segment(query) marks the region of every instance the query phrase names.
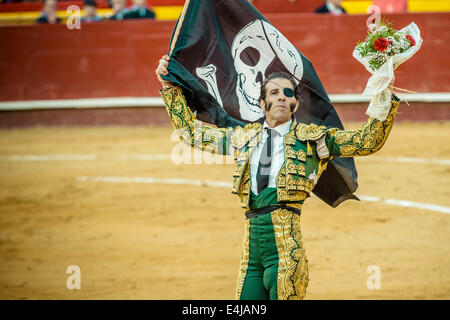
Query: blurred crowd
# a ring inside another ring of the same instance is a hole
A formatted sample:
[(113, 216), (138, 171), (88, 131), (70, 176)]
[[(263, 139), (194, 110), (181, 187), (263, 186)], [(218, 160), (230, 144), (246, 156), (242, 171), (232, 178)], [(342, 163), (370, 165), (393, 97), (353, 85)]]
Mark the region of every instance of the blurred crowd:
[[(325, 2), (322, 6), (318, 7), (315, 11), (315, 13), (325, 13), (338, 15), (342, 14), (346, 14), (346, 13), (345, 9), (341, 6), (341, 0), (328, 0), (330, 1), (325, 1)], [(289, 0), (292, 1), (296, 1), (294, 0)]]
[[(127, 8), (127, 0), (110, 0), (108, 2), (113, 10), (113, 14), (108, 17), (103, 17), (97, 14), (97, 4), (95, 0), (85, 0), (83, 6), (84, 15), (81, 19), (82, 23), (87, 23), (105, 20), (115, 20), (136, 19), (145, 18), (154, 19), (155, 15), (153, 10), (147, 6), (147, 0), (133, 0), (133, 5)], [(60, 23), (61, 19), (56, 16), (57, 10), (57, 0), (45, 0), (42, 8), (41, 16), (36, 21), (36, 23), (44, 23), (51, 24)]]
[(114, 20), (130, 19), (143, 18), (149, 18), (154, 19), (155, 15), (153, 11), (147, 5), (147, 0), (133, 0), (133, 5), (130, 7), (126, 7), (126, 0), (111, 0), (112, 6), (114, 13), (109, 19)]
[[(113, 14), (108, 17), (103, 17), (97, 14), (97, 5), (96, 0), (85, 0), (83, 7), (84, 14), (81, 20), (83, 23), (87, 23), (105, 20), (114, 20), (137, 19), (145, 18), (150, 19), (155, 19), (155, 14), (151, 7), (147, 6), (147, 0), (133, 0), (131, 6), (127, 7), (127, 0), (108, 0), (108, 4), (113, 10)], [(57, 0), (44, 0), (41, 16), (36, 21), (36, 23), (56, 24), (61, 22), (61, 19), (57, 17)], [(379, 6), (382, 13), (402, 12), (406, 12), (408, 8), (408, 0), (372, 0), (373, 4)], [(341, 6), (342, 0), (325, 0), (322, 5), (316, 8), (315, 13), (320, 14), (342, 15), (347, 13), (345, 9)], [(3, 3), (20, 2), (31, 2), (34, 0), (2, 0)], [(256, 6), (258, 5), (258, 0), (248, 0)], [(283, 0), (290, 2), (295, 3), (301, 0)]]
[[(377, 5), (382, 13), (407, 12), (408, 6), (408, 0), (372, 0), (373, 5)], [(337, 15), (346, 14), (345, 9), (341, 6), (342, 0), (327, 0), (313, 12), (318, 13), (325, 13)], [(247, 0), (257, 6), (259, 0)], [(295, 3), (305, 0), (287, 0), (288, 2)]]

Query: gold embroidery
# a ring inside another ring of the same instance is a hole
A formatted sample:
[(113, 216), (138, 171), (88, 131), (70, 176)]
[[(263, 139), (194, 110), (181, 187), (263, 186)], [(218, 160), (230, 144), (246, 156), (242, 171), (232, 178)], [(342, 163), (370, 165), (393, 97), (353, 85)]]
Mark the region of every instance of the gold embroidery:
[(247, 138), (246, 135), (242, 134), (237, 134), (236, 131), (233, 135), (232, 141), (234, 146), (236, 149), (240, 149), (244, 147), (247, 142)]
[(241, 149), (242, 148), (248, 143), (252, 140), (254, 144), (254, 140), (253, 138), (257, 136), (260, 131), (261, 133), (262, 125), (259, 123), (252, 123), (248, 124), (243, 127), (237, 127), (233, 133), (232, 134), (232, 142), (235, 148)]
[(248, 149), (247, 151), (241, 151), (238, 156), (237, 159), (238, 164), (240, 162), (244, 162), (248, 159), (249, 155)]
[(288, 134), (286, 135), (284, 140), (286, 145), (294, 145), (296, 144), (296, 140), (295, 136), (293, 136)]
[(306, 173), (305, 168), (303, 164), (295, 165), (295, 164), (291, 162), (287, 162), (288, 167), (287, 170), (288, 176), (289, 174), (298, 175), (304, 177)]
[(243, 162), (242, 164), (238, 164), (233, 175), (233, 184), (232, 193), (239, 194), (239, 190), (243, 173), (245, 169), (245, 165)]
[(257, 134), (257, 135), (252, 137), (249, 142), (249, 148), (253, 148), (256, 147), (256, 146), (259, 142), (261, 138), (262, 134)]
[(248, 195), (250, 190), (250, 188), (249, 177), (240, 185), (242, 185), (241, 192), (244, 195)]
[[(285, 149), (285, 162), (280, 170), (277, 180), (277, 197), (279, 202), (288, 201), (304, 201), (312, 190), (310, 183), (306, 182), (304, 178), (306, 174), (305, 164), (301, 162), (306, 162), (306, 153), (303, 149), (298, 149), (299, 147), (297, 138), (295, 134), (296, 123), (294, 121), (288, 134), (284, 137)], [(299, 163), (295, 160), (301, 161)]]
[(289, 190), (285, 187), (278, 186), (277, 190), (278, 196), (278, 200), (279, 202), (290, 201), (294, 202), (297, 201), (303, 201), (309, 196), (306, 192), (294, 190)]
[(226, 147), (227, 139), (234, 130), (231, 128), (214, 128), (210, 126), (204, 126), (201, 122), (197, 120), (194, 114), (187, 105), (186, 100), (180, 87), (173, 87), (162, 92), (161, 96), (166, 106), (166, 109), (173, 126), (179, 134), (182, 141), (192, 147), (206, 151), (219, 154), (226, 155), (228, 151)]
[[(232, 193), (238, 194), (241, 207), (248, 208), (249, 203), (250, 183), (249, 157), (254, 147), (255, 147), (261, 136), (259, 133), (250, 140), (248, 149), (241, 152), (238, 156), (237, 168), (234, 173)], [(251, 142), (256, 140), (256, 143)]]
[(249, 260), (249, 234), (250, 220), (246, 220), (245, 223), (244, 230), (244, 234), (242, 246), (242, 251), (239, 270), (237, 282), (236, 299), (239, 300), (241, 295), (245, 279), (247, 272)]
[[(277, 287), (278, 300), (299, 300), (304, 298), (306, 294), (306, 290), (309, 282), (308, 267), (308, 263), (305, 251), (303, 246), (300, 225), (300, 215), (296, 214), (284, 209), (278, 209), (271, 214), (279, 260), (278, 264)], [(302, 206), (297, 204), (300, 208)]]
[(317, 140), (326, 133), (325, 132), (326, 127), (324, 126), (319, 126), (315, 124), (311, 124), (307, 125), (300, 122), (296, 129), (296, 134), (299, 140), (304, 141), (312, 140), (313, 141)]
[(286, 158), (293, 159), (297, 159), (296, 151), (291, 148), (286, 148)]
[(302, 187), (304, 188), (300, 189), (301, 190), (308, 192), (309, 195), (311, 193), (315, 186), (315, 184), (314, 180), (309, 179), (307, 180), (306, 180)]
[(308, 196), (312, 191), (314, 188), (314, 181), (309, 179), (305, 180), (306, 179), (290, 179), (288, 178), (286, 189), (289, 191), (296, 190), (304, 191)]
[(291, 148), (286, 148), (286, 158), (290, 159), (297, 160), (304, 162), (306, 161), (306, 153), (302, 150), (301, 149), (297, 151)]
[[(317, 176), (317, 180), (319, 179), (321, 175), (326, 169), (329, 162), (330, 161), (324, 162), (322, 160), (319, 162), (319, 166)], [(330, 160), (334, 159), (332, 158), (334, 157), (330, 157)]]
[(241, 207), (246, 208), (248, 208), (249, 201), (250, 181), (249, 167), (248, 162), (245, 166), (243, 174), (240, 182), (238, 186), (238, 193)]
[(281, 186), (285, 187), (286, 183), (286, 176), (283, 174), (279, 174), (279, 176), (277, 178), (277, 186)]
[(369, 118), (367, 122), (359, 129), (355, 130), (340, 130), (335, 128), (327, 130), (330, 137), (334, 137), (334, 141), (338, 148), (340, 154), (333, 154), (337, 156), (348, 157), (369, 155), (379, 150), (384, 144), (391, 130), (398, 108), (399, 102), (395, 101), (392, 101), (390, 112), (386, 119), (383, 122), (373, 118)]
[[(356, 154), (357, 149), (358, 150), (356, 145), (351, 144), (349, 145), (342, 145), (340, 148), (340, 153), (343, 154), (347, 155), (348, 154)], [(366, 155), (371, 151), (369, 150), (365, 150), (364, 152), (362, 151), (358, 151), (359, 155)]]
[(297, 153), (297, 160), (304, 162), (306, 161), (306, 153), (302, 150), (298, 150)]

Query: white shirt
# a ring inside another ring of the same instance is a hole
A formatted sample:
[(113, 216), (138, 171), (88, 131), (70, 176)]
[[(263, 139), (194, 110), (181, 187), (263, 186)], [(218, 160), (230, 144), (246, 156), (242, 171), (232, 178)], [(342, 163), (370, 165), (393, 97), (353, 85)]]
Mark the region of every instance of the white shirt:
[[(284, 154), (284, 136), (289, 132), (292, 122), (292, 118), (291, 120), (272, 129), (271, 137), (272, 149), (272, 158), (269, 178), (268, 187), (272, 188), (276, 188), (276, 179), (285, 159)], [(263, 131), (261, 139), (258, 144), (252, 152), (250, 156), (250, 168), (251, 190), (254, 194), (258, 195), (257, 187), (257, 183), (256, 179), (260, 157), (267, 139), (267, 130), (264, 128), (270, 128), (266, 122), (263, 123)]]

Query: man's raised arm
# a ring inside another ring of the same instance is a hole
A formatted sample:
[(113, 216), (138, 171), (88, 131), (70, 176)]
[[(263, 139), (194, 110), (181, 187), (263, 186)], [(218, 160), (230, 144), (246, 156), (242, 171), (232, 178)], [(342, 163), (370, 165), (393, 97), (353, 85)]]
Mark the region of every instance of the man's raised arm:
[(181, 89), (173, 83), (163, 80), (161, 76), (169, 74), (167, 69), (170, 58), (166, 55), (160, 59), (156, 72), (157, 77), (163, 87), (160, 93), (173, 126), (177, 131), (182, 141), (192, 147), (196, 148), (216, 154), (220, 154), (225, 155), (230, 153), (231, 140), (232, 128), (215, 128), (210, 126), (206, 126), (196, 119), (194, 114), (187, 105), (186, 100)]
[(335, 128), (327, 129), (326, 144), (329, 150), (330, 156), (347, 157), (362, 156), (374, 153), (380, 149), (384, 144), (392, 128), (400, 101), (394, 96), (393, 97), (389, 113), (386, 119), (383, 121), (370, 117), (367, 121), (361, 128), (354, 130), (343, 130)]

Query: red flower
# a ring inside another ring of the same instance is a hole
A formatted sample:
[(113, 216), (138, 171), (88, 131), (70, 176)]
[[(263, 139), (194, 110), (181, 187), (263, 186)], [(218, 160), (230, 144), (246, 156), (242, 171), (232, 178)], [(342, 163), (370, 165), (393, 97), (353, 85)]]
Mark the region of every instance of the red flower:
[(393, 42), (391, 41), (389, 41), (385, 38), (378, 38), (374, 43), (374, 47), (376, 51), (382, 52), (386, 50), (388, 46)]
[(415, 45), (416, 43), (414, 39), (411, 35), (407, 34), (405, 38), (409, 40), (411, 44), (411, 47)]

